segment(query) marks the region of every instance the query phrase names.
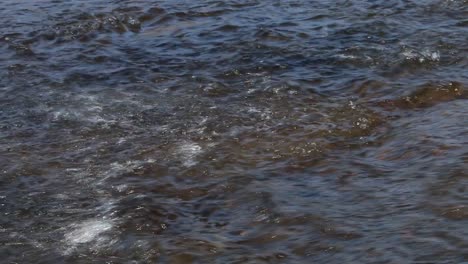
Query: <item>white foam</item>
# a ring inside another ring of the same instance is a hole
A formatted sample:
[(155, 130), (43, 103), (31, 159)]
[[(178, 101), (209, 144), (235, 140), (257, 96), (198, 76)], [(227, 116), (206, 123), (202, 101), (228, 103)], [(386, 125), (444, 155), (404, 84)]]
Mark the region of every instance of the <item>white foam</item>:
[(73, 120), (77, 119), (77, 114), (65, 109), (61, 109), (61, 110), (54, 111), (52, 114), (52, 121), (57, 122), (55, 121), (66, 120)]
[(341, 54), (337, 54), (336, 57), (342, 59), (348, 59), (352, 60), (354, 59), (358, 59), (358, 57), (354, 55)]
[(402, 54), (406, 60), (417, 60), (421, 63), (425, 62), (426, 61), (438, 62), (440, 59), (440, 52), (438, 51), (431, 51), (426, 49), (426, 50), (419, 51), (413, 50), (405, 50)]
[(69, 198), (69, 197), (68, 195), (59, 193), (60, 194), (56, 194), (55, 197), (57, 199), (61, 200), (65, 200)]
[(113, 174), (123, 173), (128, 172), (126, 173), (134, 171), (135, 169), (139, 169), (144, 163), (143, 161), (137, 160), (129, 160), (124, 163), (115, 162), (110, 164), (110, 167), (109, 172), (111, 172)]
[(262, 112), (258, 109), (254, 107), (248, 107), (247, 110), (248, 113), (260, 113)]
[(271, 115), (272, 113), (270, 109), (266, 109), (260, 110), (258, 108), (252, 107), (248, 107), (247, 110), (248, 113), (257, 114), (259, 114), (261, 119), (264, 120), (269, 120), (271, 119)]
[(196, 165), (197, 163), (195, 160), (196, 157), (203, 152), (203, 150), (201, 146), (193, 142), (186, 142), (179, 146), (177, 150), (177, 154), (180, 155), (180, 156), (183, 161), (184, 166), (190, 167)]
[(127, 141), (126, 138), (119, 138), (119, 140), (117, 142), (118, 145), (120, 145), (126, 142)]
[(91, 219), (93, 220), (88, 220), (78, 224), (73, 224), (71, 227), (73, 230), (65, 234), (65, 242), (69, 245), (74, 246), (85, 243), (91, 242), (97, 239), (102, 234), (112, 229), (113, 225), (110, 221), (105, 220)]

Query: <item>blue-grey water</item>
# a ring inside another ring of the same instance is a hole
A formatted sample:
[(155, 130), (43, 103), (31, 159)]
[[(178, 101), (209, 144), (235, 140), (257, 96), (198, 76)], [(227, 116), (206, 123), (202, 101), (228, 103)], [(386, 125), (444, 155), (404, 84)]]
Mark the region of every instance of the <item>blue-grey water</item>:
[(0, 0), (0, 263), (420, 263), (468, 263), (468, 2), (464, 0), (339, 0), (335, 1), (295, 0), (199, 0)]

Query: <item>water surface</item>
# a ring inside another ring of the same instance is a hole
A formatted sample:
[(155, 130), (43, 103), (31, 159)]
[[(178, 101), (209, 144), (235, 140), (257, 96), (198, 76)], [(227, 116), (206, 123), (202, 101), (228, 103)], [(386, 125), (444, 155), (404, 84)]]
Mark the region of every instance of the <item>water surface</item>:
[(271, 1), (93, 0), (1, 0), (0, 9), (0, 257), (4, 263), (462, 263), (468, 261), (468, 14), (468, 3), (462, 0), (311, 1), (299, 0)]

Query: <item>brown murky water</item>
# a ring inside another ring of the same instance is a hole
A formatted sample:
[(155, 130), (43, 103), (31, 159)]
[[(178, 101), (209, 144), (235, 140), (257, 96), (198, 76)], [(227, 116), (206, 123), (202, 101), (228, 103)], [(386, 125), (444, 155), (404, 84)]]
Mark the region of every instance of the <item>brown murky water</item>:
[(3, 263), (468, 263), (468, 3), (462, 0), (386, 1), (271, 1), (241, 0), (231, 1), (29, 0), (23, 1), (3, 0), (0, 4), (0, 254)]

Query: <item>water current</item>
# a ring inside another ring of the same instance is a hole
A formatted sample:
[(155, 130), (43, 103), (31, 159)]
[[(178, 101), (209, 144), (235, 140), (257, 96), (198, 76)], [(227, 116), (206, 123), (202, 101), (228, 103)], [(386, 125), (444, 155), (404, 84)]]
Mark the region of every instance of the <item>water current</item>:
[(423, 263), (468, 263), (468, 2), (464, 0), (322, 0), (198, 0), (0, 0), (0, 258), (2, 263)]

